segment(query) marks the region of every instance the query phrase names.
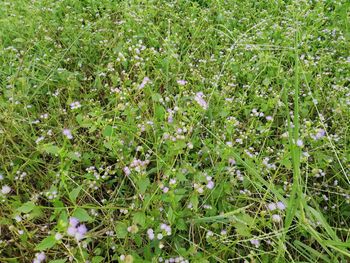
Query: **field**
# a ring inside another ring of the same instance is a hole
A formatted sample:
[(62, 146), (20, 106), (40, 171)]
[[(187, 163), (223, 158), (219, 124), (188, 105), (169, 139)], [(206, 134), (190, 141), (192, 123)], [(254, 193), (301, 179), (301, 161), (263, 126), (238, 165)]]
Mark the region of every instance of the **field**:
[(228, 0), (54, 0), (1, 0), (0, 5), (0, 262), (67, 263), (131, 262), (200, 263), (229, 262), (255, 263), (284, 262), (350, 262), (350, 2), (346, 0), (272, 0), (268, 1)]

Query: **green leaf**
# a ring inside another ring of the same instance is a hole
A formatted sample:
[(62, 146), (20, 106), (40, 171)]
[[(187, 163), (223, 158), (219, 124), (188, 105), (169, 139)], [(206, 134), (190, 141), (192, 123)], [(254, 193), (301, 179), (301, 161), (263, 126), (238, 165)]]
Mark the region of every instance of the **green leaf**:
[(116, 231), (116, 236), (119, 238), (124, 238), (126, 237), (128, 233), (127, 231), (127, 227), (125, 223), (119, 222), (118, 222), (115, 229)]
[(85, 209), (81, 208), (77, 208), (74, 212), (72, 216), (77, 218), (78, 219), (82, 222), (92, 221), (93, 219), (88, 213)]
[(113, 132), (113, 127), (108, 125), (108, 127), (107, 125), (103, 131), (103, 135), (107, 137), (108, 137), (112, 136)]
[(57, 260), (52, 260), (48, 262), (50, 263), (65, 263), (66, 261), (66, 259), (59, 259)]
[(78, 186), (78, 187), (74, 189), (69, 193), (69, 197), (72, 202), (75, 203), (80, 191), (81, 191), (82, 187), (80, 186)]
[(80, 160), (80, 157), (78, 156), (77, 155), (75, 152), (69, 152), (67, 155), (70, 159), (78, 161)]
[(57, 146), (53, 145), (44, 145), (43, 148), (44, 151), (50, 154), (58, 154), (60, 150), (61, 149)]
[(35, 204), (32, 202), (27, 202), (25, 203), (20, 207), (16, 210), (23, 213), (28, 213), (32, 211), (35, 207)]
[(138, 224), (142, 226), (145, 226), (146, 218), (145, 214), (142, 212), (138, 212), (134, 214), (133, 221), (136, 224)]
[(46, 250), (52, 247), (56, 244), (57, 241), (54, 236), (49, 236), (44, 239), (36, 246), (36, 250), (37, 250), (41, 251)]
[(141, 179), (137, 181), (137, 184), (139, 188), (141, 194), (144, 194), (146, 192), (147, 188), (150, 184), (150, 180), (146, 177), (145, 178), (141, 178)]
[(96, 256), (92, 258), (92, 263), (98, 263), (103, 261), (105, 259), (101, 256)]

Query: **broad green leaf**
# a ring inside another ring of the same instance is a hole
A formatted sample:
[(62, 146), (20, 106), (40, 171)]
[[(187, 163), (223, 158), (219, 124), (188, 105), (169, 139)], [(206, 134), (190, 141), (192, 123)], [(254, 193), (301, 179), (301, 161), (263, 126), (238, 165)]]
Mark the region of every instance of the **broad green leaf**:
[(48, 262), (50, 263), (64, 263), (68, 260), (64, 259), (59, 259), (57, 260), (52, 260)]
[(57, 260), (52, 260), (48, 262), (50, 263), (64, 263), (68, 260), (64, 259), (59, 259)]
[(29, 201), (29, 202), (24, 203), (21, 207), (17, 208), (17, 211), (24, 213), (28, 213), (32, 211), (35, 207), (35, 204), (34, 203)]
[(144, 178), (142, 178), (137, 181), (137, 184), (139, 188), (141, 194), (144, 194), (146, 192), (147, 188), (150, 184), (150, 180), (146, 177)]
[(96, 256), (92, 258), (92, 263), (99, 263), (103, 261), (105, 259), (101, 256)]
[(121, 222), (118, 222), (116, 225), (116, 229), (115, 227), (116, 232), (116, 236), (119, 238), (124, 238), (126, 237), (128, 233), (126, 224)]
[(53, 145), (44, 145), (43, 148), (44, 151), (50, 154), (58, 154), (60, 150), (61, 149), (57, 146)]
[(140, 224), (138, 225), (144, 226), (146, 221), (146, 217), (144, 213), (142, 212), (138, 212), (134, 214), (133, 221), (136, 224)]
[(82, 222), (92, 221), (93, 219), (88, 213), (85, 209), (81, 208), (77, 208), (74, 212), (72, 216), (77, 218), (78, 219)]
[(80, 186), (78, 186), (69, 193), (69, 197), (72, 202), (75, 203), (80, 191), (81, 191), (82, 187)]
[(49, 236), (44, 239), (36, 246), (36, 250), (37, 250), (41, 251), (46, 250), (52, 247), (56, 244), (57, 241), (54, 236)]
[(105, 127), (103, 131), (103, 135), (107, 137), (108, 137), (112, 136), (113, 132), (113, 127), (108, 125), (108, 126)]

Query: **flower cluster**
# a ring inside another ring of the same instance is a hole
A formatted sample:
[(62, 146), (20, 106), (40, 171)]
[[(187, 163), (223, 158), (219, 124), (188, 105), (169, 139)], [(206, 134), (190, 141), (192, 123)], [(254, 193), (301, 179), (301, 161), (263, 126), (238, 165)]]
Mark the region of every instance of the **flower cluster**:
[(33, 261), (33, 263), (40, 263), (44, 261), (45, 261), (46, 257), (45, 253), (43, 252), (39, 252), (41, 253), (37, 253), (36, 252), (35, 257)]
[(76, 237), (74, 238), (78, 241), (79, 241), (85, 238), (85, 234), (87, 233), (87, 227), (83, 224), (79, 224), (79, 220), (77, 218), (71, 217), (69, 220), (69, 226), (67, 230), (67, 234), (70, 236)]
[(204, 98), (204, 96), (203, 92), (200, 92), (196, 93), (196, 94), (194, 98), (197, 103), (205, 110), (209, 109), (208, 108), (208, 105)]

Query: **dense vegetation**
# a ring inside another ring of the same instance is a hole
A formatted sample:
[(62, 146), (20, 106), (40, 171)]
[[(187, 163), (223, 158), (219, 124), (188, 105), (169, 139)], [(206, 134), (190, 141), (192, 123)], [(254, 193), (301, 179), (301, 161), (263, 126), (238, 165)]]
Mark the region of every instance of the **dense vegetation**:
[(350, 172), (350, 111), (350, 2), (345, 0), (241, 1), (220, 0), (174, 1), (150, 0), (146, 1), (76, 0), (1, 0), (0, 8), (0, 262), (92, 262), (349, 262), (350, 258)]

